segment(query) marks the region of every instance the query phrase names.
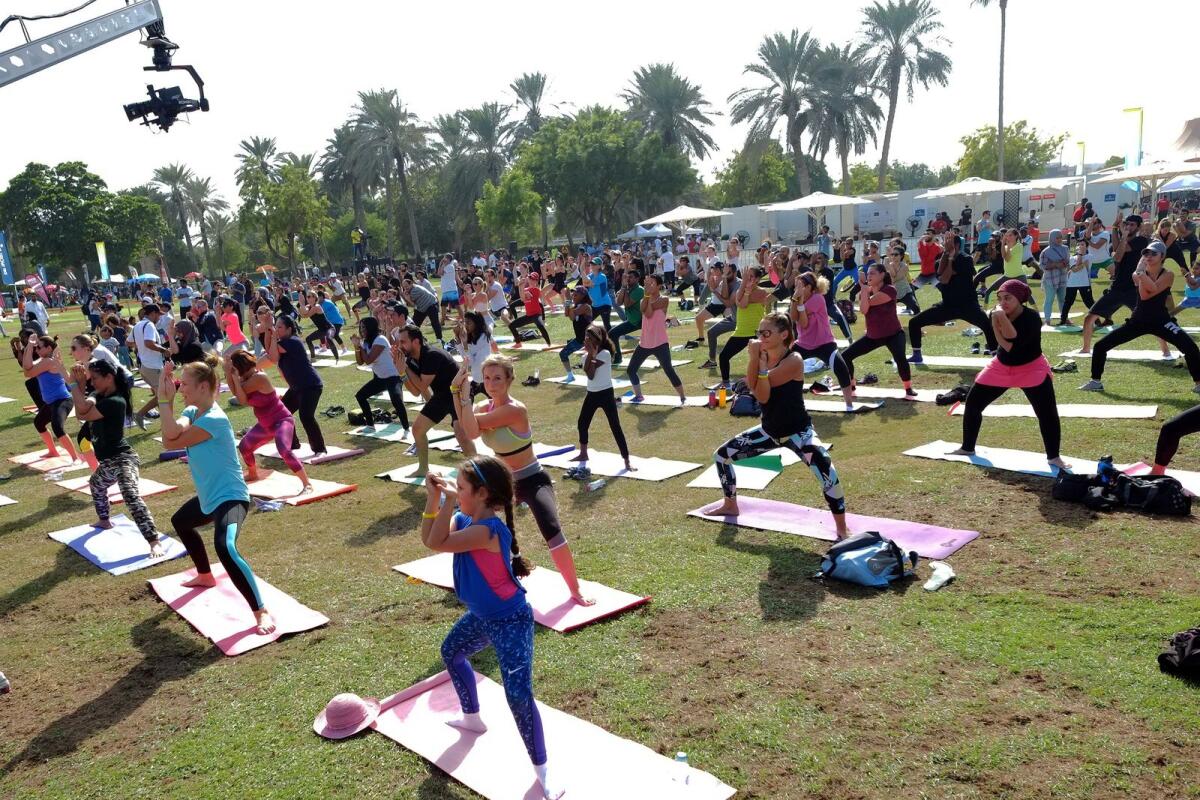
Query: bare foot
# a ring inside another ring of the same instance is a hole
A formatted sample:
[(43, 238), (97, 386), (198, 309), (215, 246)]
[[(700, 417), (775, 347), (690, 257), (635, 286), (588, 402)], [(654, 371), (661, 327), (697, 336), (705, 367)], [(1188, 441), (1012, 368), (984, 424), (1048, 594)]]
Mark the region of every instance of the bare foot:
[(577, 456), (570, 459), (570, 461), (574, 462), (587, 461), (589, 458), (588, 454), (586, 450), (580, 450), (580, 454)]
[(571, 598), (578, 604), (585, 607), (594, 605), (596, 601), (594, 598), (588, 597), (581, 593), (577, 594), (572, 592)]
[(154, 559), (165, 557), (165, 551), (161, 542), (160, 541), (156, 541), (149, 544), (149, 558)]
[(210, 571), (209, 573), (199, 573), (193, 578), (183, 582), (182, 585), (186, 588), (209, 588), (214, 587), (218, 584), (215, 578)]
[(107, 530), (113, 528), (113, 523), (108, 519), (98, 519), (93, 525), (94, 528)]
[(1060, 469), (1069, 471), (1073, 467), (1067, 462), (1060, 457), (1052, 459), (1048, 459), (1048, 463), (1059, 468)]
[(304, 482), (300, 491), (296, 496), (299, 496), (313, 493), (314, 489), (310, 482)]
[(625, 460), (625, 471), (631, 472), (637, 471), (637, 468), (633, 466), (629, 460)]
[(962, 448), (959, 448), (949, 452), (945, 455), (971, 456), (975, 456), (975, 452), (972, 450), (966, 450)]
[(487, 732), (487, 726), (481, 719), (478, 713), (472, 714), (464, 714), (460, 717), (446, 721), (448, 726), (471, 733), (480, 734)]
[(738, 507), (736, 497), (731, 498), (726, 498), (720, 503), (702, 509), (702, 514), (710, 516), (735, 516), (739, 515), (740, 511)]
[(268, 611), (264, 608), (255, 612), (257, 624), (256, 631), (259, 635), (268, 635), (274, 632), (276, 628), (276, 624)]

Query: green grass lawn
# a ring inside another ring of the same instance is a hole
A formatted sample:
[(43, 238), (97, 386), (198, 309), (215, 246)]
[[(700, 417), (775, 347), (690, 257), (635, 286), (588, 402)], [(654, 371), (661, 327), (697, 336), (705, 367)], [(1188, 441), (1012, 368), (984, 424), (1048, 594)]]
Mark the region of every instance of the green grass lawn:
[[(538, 628), (535, 682), (538, 699), (664, 753), (687, 750), (693, 763), (754, 798), (1020, 798), (1195, 797), (1200, 793), (1200, 692), (1158, 672), (1155, 657), (1167, 635), (1200, 622), (1195, 521), (1089, 511), (1052, 500), (1047, 480), (901, 456), (903, 450), (936, 439), (959, 441), (962, 421), (938, 406), (890, 401), (879, 411), (850, 417), (813, 415), (843, 480), (850, 511), (980, 530), (983, 536), (950, 559), (960, 578), (938, 594), (922, 592), (919, 582), (882, 592), (810, 580), (826, 545), (816, 540), (721, 526), (684, 515), (719, 493), (685, 487), (696, 472), (660, 483), (613, 479), (596, 495), (553, 472), (565, 527), (582, 576), (654, 598), (649, 606), (566, 636)], [(0, 796), (63, 798), (351, 797), (466, 798), (474, 794), (386, 738), (372, 734), (333, 744), (312, 734), (312, 718), (341, 690), (383, 697), (441, 669), (437, 647), (460, 611), (449, 592), (407, 582), (389, 567), (425, 554), (417, 534), (424, 489), (375, 480), (373, 474), (411, 462), (400, 445), (352, 439), (345, 420), (323, 423), (329, 443), (367, 447), (366, 456), (311, 468), (315, 477), (360, 484), (354, 494), (250, 518), (240, 544), (256, 573), (331, 618), (328, 626), (228, 659), (150, 593), (145, 580), (188, 567), (186, 559), (117, 578), (99, 571), (45, 534), (95, 519), (90, 500), (46, 484), (40, 475), (5, 462), (0, 490), (20, 502), (0, 510), (0, 664), (16, 691), (0, 699)], [(1167, 365), (1109, 361), (1103, 397), (1080, 392), (1088, 362), (1080, 361), (1081, 373), (1056, 379), (1059, 402), (1156, 403), (1156, 420), (1063, 420), (1065, 454), (1092, 459), (1111, 452), (1119, 462), (1150, 458), (1161, 421), (1196, 402), (1186, 371)], [(714, 448), (747, 424), (720, 411), (641, 407), (620, 412), (634, 453), (708, 463)], [(544, 384), (513, 391), (530, 406), (539, 442), (573, 444), (582, 390)], [(6, 355), (0, 370), (0, 392), (19, 401), (0, 405), (3, 456), (26, 452), (38, 445), (18, 371)], [(191, 492), (186, 465), (157, 463), (156, 425), (133, 437), (148, 476), (181, 488), (147, 500), (161, 528)], [(1034, 419), (986, 419), (980, 443), (1041, 451)], [(802, 465), (790, 467), (761, 495), (823, 508), (819, 485)], [(353, 408), (353, 394), (366, 374), (327, 369), (324, 404)], [(925, 354), (968, 354), (961, 324), (926, 330)], [(916, 372), (916, 387), (946, 389), (973, 376), (970, 369), (923, 368)], [(544, 378), (559, 373), (557, 354), (521, 355), (517, 380), (539, 367)], [(551, 564), (526, 512), (516, 524), (533, 561)], [(882, 349), (859, 363), (889, 387), (900, 384)], [(689, 351), (695, 362), (679, 369), (692, 395), (714, 376), (697, 369), (704, 351)], [(1049, 358), (1076, 347), (1078, 335), (1044, 335)], [(1195, 441), (1185, 441), (1175, 465), (1200, 470)], [(596, 418), (591, 446), (614, 450), (606, 425)], [(670, 391), (658, 370), (644, 377), (647, 393)], [(80, 319), (70, 312), (51, 326), (63, 335)], [(495, 679), (495, 660), (485, 653), (475, 665)], [(248, 409), (232, 410), (235, 429), (252, 423)], [(551, 333), (560, 342), (568, 324), (555, 316)], [(672, 329), (677, 344), (693, 329)]]

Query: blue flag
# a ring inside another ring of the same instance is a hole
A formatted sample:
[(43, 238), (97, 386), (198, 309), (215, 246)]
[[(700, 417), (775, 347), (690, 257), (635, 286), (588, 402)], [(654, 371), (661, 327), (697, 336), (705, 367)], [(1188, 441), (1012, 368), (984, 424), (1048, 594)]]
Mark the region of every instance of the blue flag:
[(10, 285), (14, 283), (14, 278), (11, 260), (9, 253), (6, 234), (4, 231), (0, 230), (0, 279), (6, 285)]

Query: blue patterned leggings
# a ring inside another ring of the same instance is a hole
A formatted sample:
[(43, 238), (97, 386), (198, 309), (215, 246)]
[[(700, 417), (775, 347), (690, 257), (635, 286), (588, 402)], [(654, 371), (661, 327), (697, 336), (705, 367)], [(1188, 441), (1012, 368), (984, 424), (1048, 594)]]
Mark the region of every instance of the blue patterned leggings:
[(738, 460), (759, 455), (781, 447), (789, 449), (801, 457), (821, 483), (826, 502), (833, 514), (845, 514), (845, 498), (836, 471), (826, 450), (813, 442), (815, 432), (811, 426), (801, 433), (777, 440), (766, 433), (760, 425), (736, 435), (717, 449), (713, 457), (725, 497), (736, 497), (736, 481), (734, 463)]
[(463, 713), (479, 713), (479, 705), (475, 676), (468, 659), (491, 644), (495, 649), (508, 704), (532, 762), (535, 766), (544, 764), (547, 759), (542, 723), (533, 695), (532, 682), (533, 647), (533, 618), (531, 609), (527, 604), (509, 617), (496, 620), (483, 620), (468, 611), (453, 627), (442, 644), (441, 654), (458, 696)]

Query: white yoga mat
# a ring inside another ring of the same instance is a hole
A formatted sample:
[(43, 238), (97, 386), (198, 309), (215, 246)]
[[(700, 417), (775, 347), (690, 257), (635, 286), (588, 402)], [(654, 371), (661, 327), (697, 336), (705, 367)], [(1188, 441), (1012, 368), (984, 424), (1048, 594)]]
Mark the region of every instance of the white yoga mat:
[(358, 366), (352, 356), (348, 356), (335, 361), (333, 358), (319, 358), (311, 362), (312, 366), (318, 368), (343, 368), (353, 366)]
[(560, 349), (565, 345), (547, 345), (541, 341), (523, 341), (520, 347), (514, 346), (514, 343), (499, 344), (500, 349), (517, 352), (541, 352)]
[[(1157, 413), (1157, 406), (1105, 404), (1058, 404), (1058, 411), (1060, 418), (1107, 419), (1153, 419)], [(984, 410), (984, 417), (1025, 417), (1032, 418), (1036, 416), (1031, 405), (1023, 404), (992, 404)], [(955, 406), (951, 413), (956, 416), (962, 416), (965, 412), (965, 405), (960, 403)]]
[[(702, 464), (656, 458), (643, 458), (632, 455), (631, 462), (636, 471), (626, 472), (623, 460), (619, 454), (590, 449), (587, 465), (595, 476), (604, 477), (619, 477), (650, 481), (662, 481), (700, 468)], [(579, 466), (580, 462), (570, 460), (579, 453), (573, 450), (568, 452), (538, 459), (543, 465), (563, 469), (569, 469)]]
[[(805, 399), (805, 408), (811, 412), (832, 413), (848, 413), (844, 400), (840, 398), (836, 400), (810, 399)], [(857, 401), (852, 403), (852, 413), (860, 413), (878, 409), (884, 405), (884, 401), (865, 402)]]
[[(957, 449), (960, 445), (956, 443), (940, 440), (905, 451), (904, 455), (938, 460), (973, 464), (977, 466), (1046, 477), (1055, 477), (1060, 469), (1047, 463), (1045, 454), (1002, 448), (977, 446), (974, 456), (956, 455), (947, 455), (951, 451)], [(1096, 458), (1087, 459), (1068, 456), (1061, 457), (1073, 467), (1072, 471), (1087, 472), (1092, 471), (1096, 463)]]
[[(753, 490), (758, 491), (765, 490), (768, 486), (781, 472), (777, 470), (743, 466), (735, 464), (734, 471), (738, 490)], [(697, 477), (686, 485), (691, 488), (720, 489), (721, 487), (716, 465), (712, 464)]]
[(186, 550), (179, 541), (160, 533), (159, 540), (165, 552), (163, 557), (151, 559), (149, 555), (149, 545), (132, 521), (123, 514), (109, 518), (114, 527), (107, 529), (100, 529), (87, 524), (49, 533), (49, 537), (70, 547), (94, 565), (114, 575), (120, 575), (166, 562), (186, 555)]
[[(874, 386), (865, 386), (859, 385), (855, 390), (856, 398), (881, 399), (897, 399), (904, 400), (906, 396), (905, 389)], [(907, 400), (907, 402), (936, 402), (937, 395), (946, 393), (950, 389), (916, 389), (916, 400)], [(813, 397), (836, 399), (841, 397), (841, 388), (833, 388), (828, 393), (812, 394)]]
[(0, 495), (0, 507), (17, 504), (17, 501), (9, 497), (4, 495)]
[(984, 356), (945, 356), (923, 355), (923, 364), (913, 364), (914, 367), (929, 366), (964, 367), (972, 367), (981, 368), (990, 362), (991, 358)]
[[(376, 423), (371, 429), (364, 426), (345, 432), (349, 435), (375, 439), (383, 441), (406, 443), (412, 444), (414, 440), (410, 429), (406, 429), (398, 423)], [(438, 435), (431, 430), (430, 437)]]
[[(582, 388), (586, 390), (587, 384), (586, 376), (576, 375), (573, 381), (569, 382), (566, 380), (566, 376), (561, 376), (543, 379), (549, 382), (571, 387)], [(632, 386), (631, 382), (625, 379), (619, 378), (612, 378), (613, 388), (620, 389), (624, 389)]]
[[(618, 397), (620, 403), (626, 405), (638, 405), (672, 407), (681, 407), (680, 400), (677, 395), (644, 395), (642, 401), (635, 402), (631, 393)], [(707, 396), (686, 397), (683, 406), (688, 407), (706, 407), (709, 401)]]
[(0, 396), (0, 404), (11, 402), (15, 402), (15, 399), (10, 397)]
[[(376, 474), (375, 477), (416, 486), (424, 486), (425, 478), (416, 476), (420, 464), (410, 464), (399, 468)], [(443, 476), (453, 481), (457, 476), (457, 468), (442, 465), (430, 464), (428, 468), (431, 473)]]
[[(1108, 360), (1168, 363), (1182, 357), (1178, 351), (1171, 350), (1171, 358), (1165, 358), (1160, 350), (1127, 350), (1115, 349), (1109, 351), (1107, 355)], [(1082, 353), (1077, 350), (1063, 353), (1059, 356), (1066, 358), (1092, 358), (1092, 353)]]

